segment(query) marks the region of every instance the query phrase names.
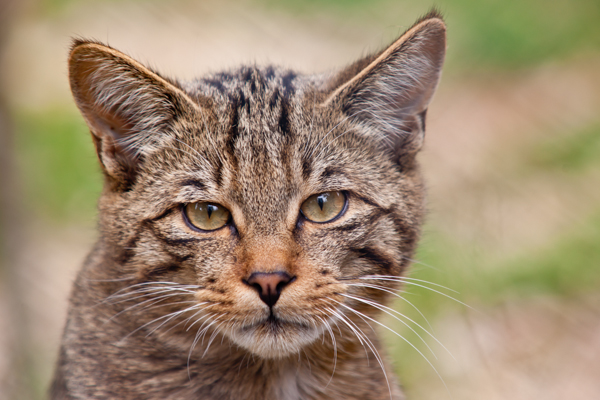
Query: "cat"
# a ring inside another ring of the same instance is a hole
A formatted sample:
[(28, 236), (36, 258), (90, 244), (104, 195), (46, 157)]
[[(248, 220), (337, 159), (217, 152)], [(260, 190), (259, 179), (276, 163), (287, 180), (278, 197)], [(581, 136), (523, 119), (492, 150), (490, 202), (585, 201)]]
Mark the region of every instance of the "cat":
[(274, 67), (245, 66), (185, 83), (164, 77), (115, 49), (95, 41), (75, 40), (69, 57), (69, 78), (74, 99), (89, 127), (105, 181), (99, 204), (99, 238), (74, 283), (60, 352), (50, 393), (52, 399), (401, 399), (405, 398), (373, 328), (391, 297), (401, 285), (417, 243), (424, 214), (425, 189), (415, 157), (423, 143), (427, 107), (438, 84), (445, 55), (446, 27), (440, 14), (432, 10), (384, 50), (365, 57), (333, 74), (305, 75)]

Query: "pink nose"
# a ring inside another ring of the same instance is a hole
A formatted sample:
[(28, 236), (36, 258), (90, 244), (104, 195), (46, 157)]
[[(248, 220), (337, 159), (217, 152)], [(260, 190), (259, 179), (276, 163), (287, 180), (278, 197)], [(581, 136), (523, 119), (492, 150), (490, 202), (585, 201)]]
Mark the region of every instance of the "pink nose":
[(256, 272), (250, 275), (249, 279), (242, 281), (257, 290), (258, 293), (261, 300), (270, 307), (273, 307), (278, 300), (281, 292), (283, 288), (295, 280), (295, 277), (291, 277), (288, 273), (281, 271), (276, 272)]

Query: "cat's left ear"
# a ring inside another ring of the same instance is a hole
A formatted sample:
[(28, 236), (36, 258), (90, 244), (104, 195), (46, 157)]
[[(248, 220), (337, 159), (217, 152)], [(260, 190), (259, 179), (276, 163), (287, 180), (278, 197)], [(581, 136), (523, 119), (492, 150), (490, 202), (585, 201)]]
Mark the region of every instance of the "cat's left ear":
[(341, 108), (348, 117), (365, 126), (369, 134), (379, 138), (383, 146), (390, 151), (397, 162), (402, 163), (410, 162), (421, 147), (423, 141), (427, 108), (438, 84), (445, 55), (446, 43), (446, 27), (440, 15), (435, 10), (424, 17), (382, 52), (365, 58), (348, 67), (334, 79), (331, 91), (323, 103), (324, 106)]
[(179, 116), (195, 112), (199, 108), (178, 86), (126, 55), (108, 46), (96, 42), (76, 40), (69, 56), (69, 78), (73, 96), (91, 131), (101, 165), (107, 176), (119, 187), (127, 187), (134, 179), (141, 160), (159, 146), (169, 134)]

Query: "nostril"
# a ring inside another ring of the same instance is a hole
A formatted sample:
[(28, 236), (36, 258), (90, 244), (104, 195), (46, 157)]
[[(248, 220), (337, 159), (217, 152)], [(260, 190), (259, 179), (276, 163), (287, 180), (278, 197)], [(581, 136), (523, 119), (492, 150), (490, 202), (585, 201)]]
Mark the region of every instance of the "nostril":
[[(280, 294), (284, 287), (293, 282), (294, 280), (295, 282), (296, 277), (292, 277), (286, 280), (283, 280), (277, 284), (276, 288), (276, 292)], [(289, 278), (289, 275), (288, 276)]]
[(270, 307), (274, 306), (278, 299), (283, 288), (295, 280), (295, 277), (291, 277), (288, 273), (281, 271), (276, 272), (256, 272), (250, 275), (249, 280), (243, 280), (243, 282), (252, 287), (257, 291), (261, 300)]
[(259, 294), (261, 294), (263, 293), (263, 289), (260, 284), (256, 283), (249, 285), (254, 288)]

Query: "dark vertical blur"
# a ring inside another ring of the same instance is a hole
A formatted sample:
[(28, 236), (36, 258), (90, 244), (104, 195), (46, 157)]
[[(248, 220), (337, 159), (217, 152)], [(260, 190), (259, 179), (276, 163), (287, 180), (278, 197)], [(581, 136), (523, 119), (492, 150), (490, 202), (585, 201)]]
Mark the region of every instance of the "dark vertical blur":
[(7, 399), (32, 399), (31, 383), (27, 380), (31, 354), (28, 350), (29, 338), (23, 300), (20, 296), (22, 285), (18, 270), (18, 243), (24, 239), (21, 220), (17, 205), (20, 191), (16, 173), (14, 145), (14, 127), (5, 85), (7, 80), (5, 56), (8, 40), (15, 18), (23, 5), (23, 1), (13, 0), (0, 0), (0, 295), (4, 301), (4, 310), (0, 310), (4, 328), (0, 342), (5, 348), (0, 351), (7, 358), (4, 365), (8, 365), (4, 374), (0, 374), (0, 397)]

